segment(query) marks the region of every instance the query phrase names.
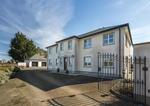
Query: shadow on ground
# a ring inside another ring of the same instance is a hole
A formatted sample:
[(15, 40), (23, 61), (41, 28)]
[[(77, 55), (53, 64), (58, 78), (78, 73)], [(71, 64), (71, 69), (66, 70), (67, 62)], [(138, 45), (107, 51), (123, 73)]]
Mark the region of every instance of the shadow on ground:
[(47, 71), (39, 71), (31, 70), (33, 71), (29, 70), (31, 71), (21, 71), (16, 73), (15, 78), (18, 78), (24, 81), (41, 89), (42, 90), (46, 91), (50, 90), (63, 86), (70, 85), (79, 84), (88, 83), (95, 82), (99, 79), (92, 77), (77, 75), (78, 76), (69, 75), (65, 75), (61, 74), (51, 73)]

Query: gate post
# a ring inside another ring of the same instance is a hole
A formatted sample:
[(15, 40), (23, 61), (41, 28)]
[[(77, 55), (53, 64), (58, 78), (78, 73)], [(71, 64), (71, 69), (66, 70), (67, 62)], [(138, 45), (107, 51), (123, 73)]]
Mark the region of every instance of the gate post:
[(145, 106), (146, 106), (146, 90), (147, 92), (146, 87), (146, 71), (148, 71), (148, 68), (146, 66), (146, 57), (144, 57), (144, 65), (143, 69), (144, 73), (144, 86), (145, 84), (144, 89), (145, 89), (144, 93), (145, 99), (144, 97), (144, 102)]
[(100, 72), (99, 74), (100, 70), (99, 64), (100, 62), (99, 61), (100, 57), (100, 53), (98, 51), (98, 74), (97, 72), (98, 76), (98, 91), (99, 89), (99, 79), (100, 75), (99, 77)]

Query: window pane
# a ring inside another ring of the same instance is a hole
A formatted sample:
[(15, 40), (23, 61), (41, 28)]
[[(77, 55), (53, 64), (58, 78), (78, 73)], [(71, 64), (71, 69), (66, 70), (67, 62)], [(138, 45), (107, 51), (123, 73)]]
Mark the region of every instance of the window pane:
[(109, 44), (112, 44), (113, 43), (113, 39), (109, 39)]
[(108, 40), (107, 39), (103, 41), (105, 46), (107, 43), (108, 45)]
[(104, 35), (104, 39), (108, 39), (108, 35)]
[(109, 37), (109, 39), (113, 39), (113, 34), (110, 34)]
[(108, 44), (108, 35), (105, 34), (103, 37), (103, 44), (106, 45)]
[(103, 37), (103, 44), (106, 45), (113, 44), (114, 42), (114, 33), (108, 33), (110, 34), (105, 34)]
[(68, 50), (71, 50), (72, 48), (72, 41), (68, 41)]
[(114, 42), (114, 34), (112, 33), (110, 34), (109, 35), (109, 44), (115, 43)]
[(84, 41), (84, 48), (90, 48), (92, 44), (91, 41), (91, 39), (87, 39), (85, 40)]
[(90, 56), (86, 56), (85, 58), (84, 56), (84, 65), (86, 66), (90, 66), (91, 64), (91, 57)]

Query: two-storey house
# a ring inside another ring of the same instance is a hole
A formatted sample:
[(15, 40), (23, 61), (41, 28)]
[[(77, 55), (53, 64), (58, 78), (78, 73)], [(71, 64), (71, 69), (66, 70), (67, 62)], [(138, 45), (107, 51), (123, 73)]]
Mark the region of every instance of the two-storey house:
[[(101, 64), (102, 66), (106, 65), (105, 69), (106, 68), (113, 67), (113, 70), (119, 71), (119, 77), (121, 74), (122, 69), (121, 65), (124, 64), (126, 67), (125, 63), (121, 63), (123, 55), (124, 56), (132, 56), (133, 48), (132, 44), (133, 46), (130, 30), (128, 22), (127, 24), (105, 27), (76, 36), (72, 36), (61, 40), (56, 42), (56, 44), (47, 47), (48, 55), (48, 70), (55, 71), (59, 70), (60, 72), (64, 72), (68, 71), (70, 73), (82, 72), (86, 73), (93, 73), (98, 71), (98, 58), (97, 56), (98, 52), (103, 53), (112, 53), (118, 56), (118, 62), (107, 65), (105, 64)], [(109, 62), (110, 64), (111, 59), (108, 59), (104, 61), (106, 62), (104, 63)]]

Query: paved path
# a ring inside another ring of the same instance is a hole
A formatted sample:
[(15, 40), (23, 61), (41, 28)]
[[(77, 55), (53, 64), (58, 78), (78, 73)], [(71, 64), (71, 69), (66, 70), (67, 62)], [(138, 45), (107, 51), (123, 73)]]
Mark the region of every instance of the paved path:
[(113, 95), (110, 93), (103, 93), (96, 91), (92, 92), (91, 92), (75, 95), (71, 95), (62, 97), (58, 97), (53, 99), (49, 101), (52, 106), (56, 106), (54, 105), (61, 106), (133, 106), (133, 104), (132, 103), (123, 101), (118, 98), (117, 98)]

